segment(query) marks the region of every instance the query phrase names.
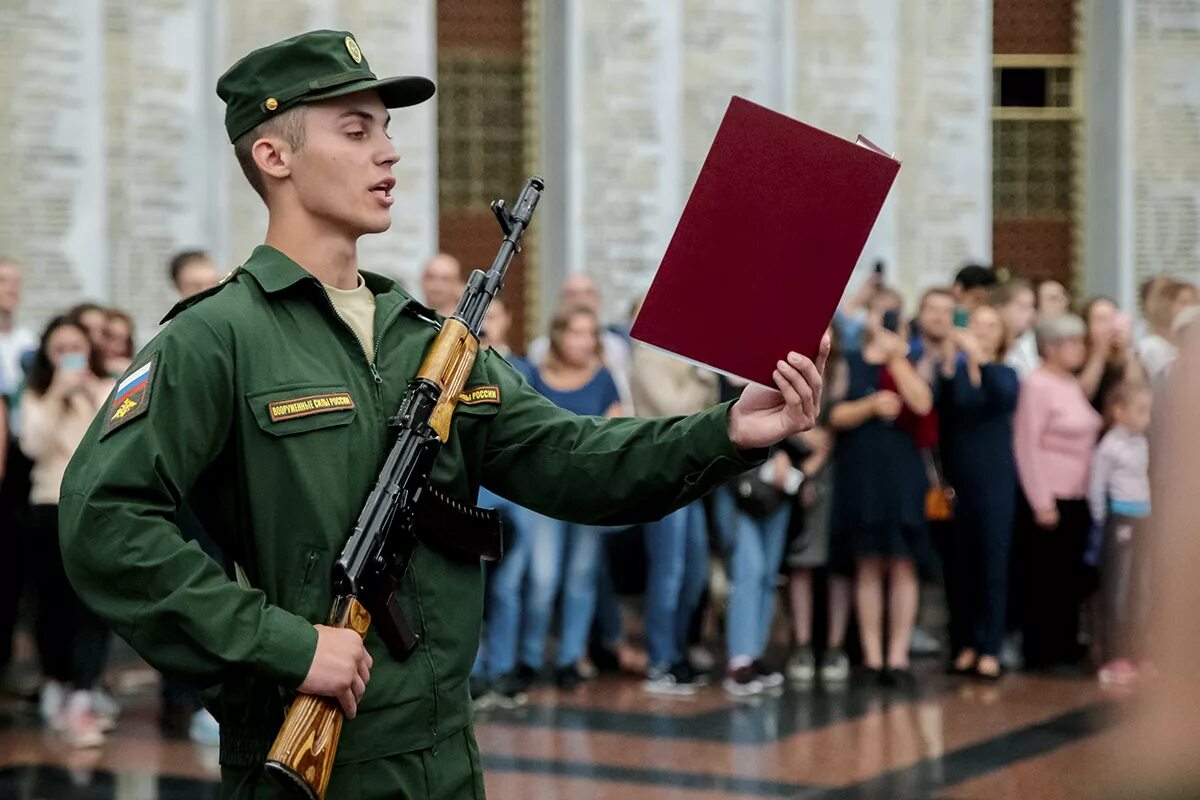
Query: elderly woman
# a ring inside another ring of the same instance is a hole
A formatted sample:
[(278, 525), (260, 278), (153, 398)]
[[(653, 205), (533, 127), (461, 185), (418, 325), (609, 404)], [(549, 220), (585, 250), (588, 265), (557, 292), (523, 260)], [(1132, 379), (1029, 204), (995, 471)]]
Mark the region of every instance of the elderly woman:
[(1014, 423), (1014, 447), (1019, 481), (1029, 505), (1017, 520), (1018, 547), (1024, 567), (1022, 616), (1024, 627), (1024, 655), (1026, 668), (1044, 668), (1076, 662), (1081, 654), (1077, 639), (1080, 606), (1083, 590), (1083, 555), (1091, 523), (1086, 498), (1090, 465), (1103, 419), (1092, 406), (1076, 374), (1086, 358), (1085, 322), (1075, 315), (1062, 315), (1042, 321), (1036, 331), (1042, 366), (1026, 379), (1018, 400)]

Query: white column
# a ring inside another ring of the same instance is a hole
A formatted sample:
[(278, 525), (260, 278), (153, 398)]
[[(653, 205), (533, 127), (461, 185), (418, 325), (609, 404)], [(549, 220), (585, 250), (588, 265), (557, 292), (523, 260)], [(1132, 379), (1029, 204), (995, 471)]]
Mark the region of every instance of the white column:
[(1097, 0), (1084, 6), (1084, 79), (1081, 83), (1085, 88), (1085, 176), (1083, 249), (1080, 255), (1086, 295), (1110, 295), (1124, 307), (1130, 307), (1134, 277), (1133, 120), (1129, 118), (1132, 105), (1132, 6), (1122, 0)]

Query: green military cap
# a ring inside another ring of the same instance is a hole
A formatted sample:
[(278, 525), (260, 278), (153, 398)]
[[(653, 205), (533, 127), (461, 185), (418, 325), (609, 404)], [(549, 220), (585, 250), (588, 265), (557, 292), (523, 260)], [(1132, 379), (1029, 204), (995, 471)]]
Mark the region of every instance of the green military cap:
[(277, 114), (299, 104), (315, 102), (369, 89), (377, 90), (386, 107), (393, 108), (415, 105), (429, 99), (435, 92), (434, 83), (426, 77), (409, 76), (378, 79), (372, 71), (353, 35), (346, 31), (318, 30), (305, 33), (253, 51), (238, 61), (219, 78), (216, 89), (218, 96), (226, 103), (225, 126), (231, 142)]

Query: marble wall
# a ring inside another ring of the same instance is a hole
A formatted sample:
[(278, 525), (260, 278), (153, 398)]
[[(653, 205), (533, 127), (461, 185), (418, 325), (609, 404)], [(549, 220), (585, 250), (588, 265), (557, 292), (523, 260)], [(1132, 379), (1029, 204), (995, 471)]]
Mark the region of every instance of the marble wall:
[(879, 257), (889, 263), (890, 279), (912, 294), (928, 286), (946, 283), (963, 261), (990, 257), (990, 103), (991, 3), (986, 0), (640, 0), (580, 0), (569, 7), (567, 28), (569, 131), (566, 174), (571, 209), (565, 271), (587, 271), (601, 283), (609, 316), (620, 316), (651, 281), (731, 94), (738, 94), (849, 139), (861, 133), (897, 155), (905, 166), (861, 259), (860, 274)]
[[(136, 317), (140, 341), (150, 338), (174, 297), (166, 272), (169, 255), (182, 248), (211, 248), (224, 269), (238, 265), (265, 234), (266, 211), (239, 171), (222, 126), (223, 107), (214, 91), (217, 76), (252, 48), (314, 28), (327, 27), (352, 30), (377, 74), (436, 74), (433, 0), (274, 0), (270, 3), (247, 3), (236, 0), (13, 0), (0, 5), (0, 46), (7, 55), (0, 82), (0, 249), (23, 264), (26, 277), (25, 321), (36, 326), (51, 313), (86, 298), (128, 308)], [(422, 261), (437, 248), (436, 107), (431, 103), (396, 114), (391, 128), (401, 154), (392, 230), (362, 242), (362, 266), (414, 282)]]
[(1136, 0), (1131, 21), (1133, 45), (1130, 82), (1132, 150), (1131, 220), (1135, 228), (1132, 243), (1135, 281), (1163, 271), (1196, 280), (1200, 277), (1200, 3), (1193, 0)]

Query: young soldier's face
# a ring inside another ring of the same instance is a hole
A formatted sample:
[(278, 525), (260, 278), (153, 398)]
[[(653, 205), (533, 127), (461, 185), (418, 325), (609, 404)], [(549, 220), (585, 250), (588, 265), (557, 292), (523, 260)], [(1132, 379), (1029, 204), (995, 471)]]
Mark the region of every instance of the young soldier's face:
[(391, 226), (390, 209), (394, 201), (391, 193), (395, 183), (391, 169), (399, 158), (387, 132), (390, 115), (375, 91), (366, 91), (309, 106), (305, 111), (305, 143), (294, 156), (294, 167), (290, 173), (298, 201), (309, 213), (333, 229), (356, 235), (383, 232)]

